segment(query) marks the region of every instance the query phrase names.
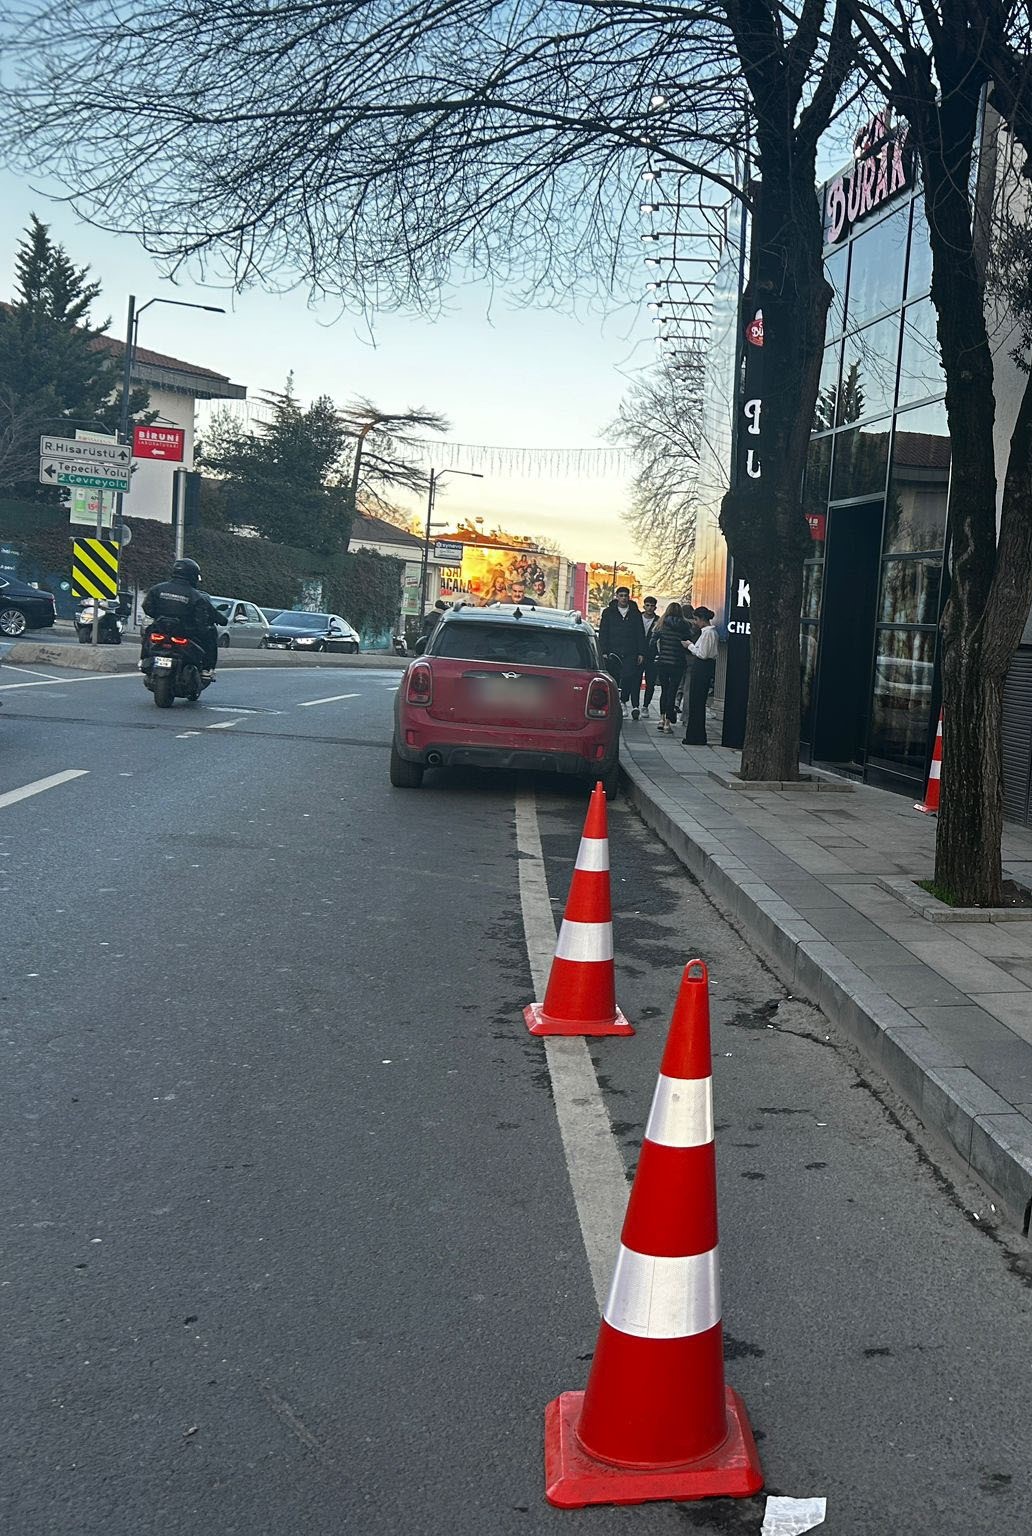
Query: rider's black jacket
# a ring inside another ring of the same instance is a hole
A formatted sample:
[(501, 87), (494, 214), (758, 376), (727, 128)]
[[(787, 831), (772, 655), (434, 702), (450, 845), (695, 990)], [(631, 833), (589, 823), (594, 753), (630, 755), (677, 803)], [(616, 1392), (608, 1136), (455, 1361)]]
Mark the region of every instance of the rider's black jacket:
[(213, 605), (207, 595), (184, 581), (174, 579), (157, 583), (147, 593), (142, 604), (144, 613), (153, 619), (163, 619), (178, 618), (188, 632), (199, 635), (225, 622), (225, 618)]

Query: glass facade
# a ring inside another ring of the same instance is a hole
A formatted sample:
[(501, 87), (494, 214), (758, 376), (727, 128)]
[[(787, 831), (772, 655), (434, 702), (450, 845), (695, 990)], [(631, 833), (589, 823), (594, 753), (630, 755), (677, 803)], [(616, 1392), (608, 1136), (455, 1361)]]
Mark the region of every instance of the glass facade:
[[(825, 252), (825, 271), (834, 291), (803, 497), (815, 542), (805, 571), (801, 642), (804, 747), (812, 760), (831, 762), (871, 781), (906, 790), (922, 786), (936, 696), (936, 669), (950, 458), (934, 312), (929, 298), (930, 254), (920, 197), (907, 192), (878, 218), (861, 221), (840, 245)], [(858, 693), (853, 706), (842, 708), (844, 686)]]

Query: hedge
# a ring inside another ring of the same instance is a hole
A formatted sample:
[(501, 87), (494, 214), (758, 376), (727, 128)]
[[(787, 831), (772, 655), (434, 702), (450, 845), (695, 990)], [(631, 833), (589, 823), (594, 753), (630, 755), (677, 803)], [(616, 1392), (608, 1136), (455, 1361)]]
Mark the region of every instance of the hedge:
[[(363, 635), (380, 636), (393, 631), (400, 609), (403, 562), (369, 551), (358, 551), (333, 558), (263, 539), (198, 528), (187, 531), (187, 553), (201, 565), (205, 589), (216, 594), (242, 597), (268, 608), (291, 608), (301, 600), (303, 583), (321, 579), (323, 607), (343, 614)], [(65, 508), (0, 500), (0, 539), (15, 542), (24, 552), (22, 567), (29, 578), (54, 588), (69, 570), (69, 525)], [(133, 536), (123, 555), (123, 583), (144, 589), (167, 575), (175, 555), (172, 527), (154, 520), (126, 517)]]

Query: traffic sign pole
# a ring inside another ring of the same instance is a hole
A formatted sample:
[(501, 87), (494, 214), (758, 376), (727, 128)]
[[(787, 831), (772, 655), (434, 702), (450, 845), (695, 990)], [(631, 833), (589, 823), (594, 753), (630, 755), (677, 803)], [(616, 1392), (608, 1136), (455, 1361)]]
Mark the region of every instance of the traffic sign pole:
[[(127, 327), (123, 368), (122, 388), (120, 405), (119, 436), (122, 443), (129, 443), (130, 396), (132, 367), (135, 348), (136, 306), (135, 296), (130, 294), (128, 298)], [(123, 493), (119, 492), (116, 497), (113, 525), (113, 535), (121, 550), (123, 542)]]

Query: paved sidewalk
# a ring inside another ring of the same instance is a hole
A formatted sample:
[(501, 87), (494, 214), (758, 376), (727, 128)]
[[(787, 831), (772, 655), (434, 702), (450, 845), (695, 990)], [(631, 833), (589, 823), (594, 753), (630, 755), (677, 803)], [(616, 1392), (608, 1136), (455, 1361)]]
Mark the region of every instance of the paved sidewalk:
[[(915, 811), (909, 798), (815, 774), (814, 788), (778, 790), (726, 788), (712, 775), (731, 779), (740, 754), (724, 748), (684, 748), (678, 736), (660, 736), (653, 721), (626, 722), (620, 751), (633, 804), (680, 859), (738, 919), (792, 989), (814, 1001), (851, 1036), (918, 1114), (994, 1192), (1017, 1227), (1027, 1230), (1032, 1187), (1032, 919), (931, 922), (918, 910), (925, 897), (912, 881), (931, 877), (934, 859), (935, 820)], [(1008, 826), (1003, 844), (1006, 872), (1026, 878), (1032, 874), (1032, 833)]]

